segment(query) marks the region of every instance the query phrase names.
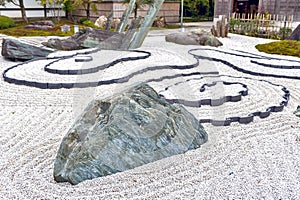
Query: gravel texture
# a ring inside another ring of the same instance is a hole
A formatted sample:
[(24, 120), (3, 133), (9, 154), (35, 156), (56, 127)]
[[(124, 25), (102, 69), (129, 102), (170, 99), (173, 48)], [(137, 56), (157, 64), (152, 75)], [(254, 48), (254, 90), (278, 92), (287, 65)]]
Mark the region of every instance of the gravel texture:
[[(239, 72), (219, 62), (200, 60), (200, 66), (187, 70), (178, 70), (170, 69), (151, 71), (135, 76), (127, 83), (106, 85), (93, 88), (47, 90), (7, 83), (0, 79), (0, 155), (0, 199), (7, 199), (300, 199), (300, 119), (294, 116), (293, 112), (300, 103), (300, 81), (291, 79), (255, 76)], [(181, 77), (148, 83), (167, 98), (179, 97), (185, 99), (215, 98), (226, 95), (234, 95), (243, 89), (240, 84), (224, 85), (220, 83), (215, 86), (209, 87), (203, 92), (198, 92), (201, 85), (214, 81), (240, 82), (247, 85), (250, 93), (238, 102), (227, 102), (220, 106), (202, 106), (198, 108), (186, 107), (198, 118), (218, 118), (222, 119), (233, 116), (244, 116), (252, 112), (265, 110), (268, 106), (280, 104), (283, 93), (280, 87), (269, 83), (284, 85), (291, 93), (289, 104), (282, 112), (274, 113), (263, 119), (256, 117), (253, 122), (245, 125), (234, 123), (226, 127), (217, 127), (204, 123), (209, 139), (201, 148), (154, 162), (134, 169), (112, 175), (83, 182), (75, 186), (65, 183), (56, 183), (53, 178), (53, 163), (61, 140), (86, 104), (93, 98), (107, 97), (145, 80), (181, 73), (202, 72), (218, 71), (221, 77), (208, 77), (197, 76)], [(37, 80), (53, 82), (62, 81), (80, 81), (90, 79), (102, 80), (122, 76), (143, 68), (155, 65), (181, 65), (194, 63), (195, 59), (187, 51), (199, 47), (197, 54), (226, 60), (244, 69), (274, 74), (300, 76), (300, 69), (279, 69), (267, 68), (251, 63), (249, 58), (203, 49), (209, 47), (185, 46), (165, 42), (162, 35), (153, 35), (146, 39), (141, 49), (151, 52), (152, 56), (147, 59), (120, 63), (109, 69), (85, 77), (50, 74), (43, 71), (44, 62), (34, 62), (13, 70), (10, 75), (30, 80)], [(229, 34), (230, 38), (219, 39), (225, 45), (216, 49), (248, 56), (253, 53), (272, 58), (286, 59), (286, 61), (263, 58), (264, 59), (254, 59), (267, 64), (300, 65), (300, 58), (270, 55), (258, 52), (254, 47), (257, 43), (265, 43), (271, 40), (253, 38)], [(0, 58), (0, 70), (2, 74), (5, 69), (17, 64)], [(114, 59), (127, 55), (110, 52), (104, 56)], [(62, 61), (61, 66), (72, 69), (72, 61), (68, 62)], [(30, 41), (39, 43), (41, 38), (31, 38)], [(94, 60), (100, 59), (101, 54), (97, 54)], [(65, 55), (65, 52), (55, 52), (59, 55)], [(247, 51), (245, 53), (236, 52), (237, 50)], [(163, 90), (172, 85), (168, 91)], [(81, 67), (85, 68), (88, 62)]]

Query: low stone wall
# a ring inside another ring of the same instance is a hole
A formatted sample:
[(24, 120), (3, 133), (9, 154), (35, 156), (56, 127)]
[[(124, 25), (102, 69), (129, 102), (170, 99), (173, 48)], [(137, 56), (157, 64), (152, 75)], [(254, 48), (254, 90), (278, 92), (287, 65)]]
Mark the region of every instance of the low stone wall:
[[(111, 2), (104, 2), (98, 3), (97, 8), (98, 12), (96, 13), (91, 11), (90, 14), (90, 20), (94, 22), (98, 17), (103, 15), (107, 17), (113, 10), (113, 17), (116, 18), (121, 18), (122, 15), (127, 5), (122, 2), (115, 2), (109, 1)], [(170, 23), (179, 22), (180, 12), (180, 3), (179, 1), (175, 1), (173, 2), (164, 2), (157, 16), (160, 17), (164, 17), (166, 23)], [(73, 15), (76, 20), (78, 20), (81, 18), (86, 17), (86, 12), (83, 8), (79, 8), (71, 13), (73, 14)], [(144, 6), (146, 7), (141, 10), (138, 11), (138, 16), (144, 16), (147, 14), (148, 6)], [(131, 19), (135, 16), (132, 14)]]

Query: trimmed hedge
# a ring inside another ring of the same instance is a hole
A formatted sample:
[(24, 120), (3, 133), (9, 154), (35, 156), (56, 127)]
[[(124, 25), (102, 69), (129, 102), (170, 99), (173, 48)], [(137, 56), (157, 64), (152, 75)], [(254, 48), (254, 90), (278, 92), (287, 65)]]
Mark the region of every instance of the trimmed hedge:
[(6, 16), (0, 16), (0, 29), (5, 29), (10, 28), (15, 26), (15, 24), (13, 20), (13, 19), (10, 18)]

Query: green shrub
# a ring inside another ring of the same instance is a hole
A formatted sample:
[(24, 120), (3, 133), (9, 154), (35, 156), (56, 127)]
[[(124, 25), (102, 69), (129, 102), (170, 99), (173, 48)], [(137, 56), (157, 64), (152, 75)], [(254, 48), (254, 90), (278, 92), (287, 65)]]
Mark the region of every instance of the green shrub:
[(0, 16), (0, 29), (5, 29), (10, 28), (15, 26), (15, 24), (13, 20), (13, 19), (10, 18), (6, 16)]
[(84, 17), (85, 18), (80, 18), (79, 22), (80, 24), (84, 24), (85, 21), (88, 21), (88, 19)]
[(268, 53), (273, 54), (286, 55), (300, 57), (300, 41), (288, 40), (282, 40), (284, 41), (273, 42), (265, 44), (260, 44), (256, 45), (256, 47), (259, 51)]
[(97, 28), (99, 27), (95, 26), (93, 22), (89, 20), (87, 20), (82, 23), (85, 25), (93, 28)]

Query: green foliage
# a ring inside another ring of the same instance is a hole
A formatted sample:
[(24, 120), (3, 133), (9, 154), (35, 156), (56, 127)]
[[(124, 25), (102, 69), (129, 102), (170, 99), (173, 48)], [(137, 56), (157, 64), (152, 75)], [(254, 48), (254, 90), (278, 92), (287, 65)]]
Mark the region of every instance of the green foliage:
[(81, 18), (80, 17), (79, 23), (82, 24), (86, 21), (89, 20), (85, 17)]
[(259, 51), (268, 53), (273, 54), (286, 55), (300, 57), (300, 41), (288, 40), (282, 40), (284, 41), (273, 42), (265, 44), (260, 44), (256, 45), (256, 47)]
[(213, 16), (214, 0), (184, 0), (184, 4), (188, 9), (194, 17), (201, 16)]
[(290, 35), (292, 31), (292, 29), (288, 28), (280, 28), (280, 30), (275, 29), (271, 29), (273, 22), (270, 25), (270, 22), (265, 23), (267, 22), (261, 23), (263, 22), (259, 19), (246, 20), (244, 21), (240, 19), (235, 19), (231, 18), (229, 22), (229, 31), (233, 33), (241, 34), (256, 37), (275, 39), (281, 40), (279, 39), (284, 39)]
[(95, 26), (93, 22), (89, 20), (86, 20), (81, 23), (85, 25), (86, 25), (86, 26), (94, 28), (98, 28), (99, 27)]
[(63, 2), (63, 6), (62, 9), (65, 11), (72, 11), (76, 9), (74, 5), (73, 4), (72, 0), (67, 0)]
[(87, 18), (89, 18), (88, 13), (90, 12), (90, 8), (93, 12), (97, 13), (97, 3), (101, 2), (101, 0), (69, 0), (73, 3), (71, 4), (76, 7), (81, 6), (86, 10), (87, 14)]
[(13, 20), (13, 19), (10, 18), (6, 16), (0, 16), (0, 29), (5, 29), (10, 28), (15, 26), (15, 24)]
[(282, 39), (284, 39), (289, 35), (292, 33), (292, 29), (290, 28), (280, 28), (280, 31), (279, 32), (282, 37)]
[[(38, 2), (42, 5), (47, 5), (48, 8), (49, 6), (51, 13), (52, 11), (53, 16), (55, 16), (57, 24), (58, 23), (60, 22), (61, 9), (62, 11), (63, 7), (62, 5), (65, 3), (67, 3), (68, 0), (35, 0)], [(57, 8), (59, 9), (56, 9)]]

